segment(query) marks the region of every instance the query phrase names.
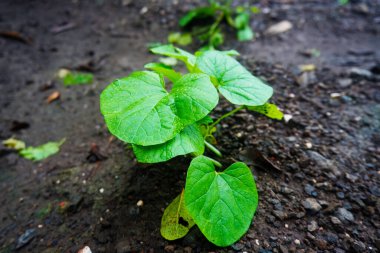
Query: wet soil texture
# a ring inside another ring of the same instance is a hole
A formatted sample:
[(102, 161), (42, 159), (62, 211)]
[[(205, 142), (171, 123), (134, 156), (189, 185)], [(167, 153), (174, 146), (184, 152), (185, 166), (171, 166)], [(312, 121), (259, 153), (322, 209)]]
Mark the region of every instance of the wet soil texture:
[[(380, 39), (380, 4), (379, 0), (351, 1), (342, 7), (335, 1), (299, 0), (255, 1), (262, 11), (253, 17), (251, 24), (257, 36), (253, 42), (239, 43), (230, 31), (223, 49), (237, 49), (241, 54), (239, 60), (252, 72), (272, 85), (276, 91), (272, 100), (287, 114), (284, 121), (275, 121), (250, 112), (242, 111), (218, 125), (218, 146), (224, 154), (224, 165), (236, 160), (243, 160), (251, 167), (257, 183), (260, 199), (258, 210), (247, 234), (231, 247), (217, 248), (209, 243), (195, 227), (184, 239), (170, 242), (160, 236), (159, 228), (163, 211), (182, 189), (190, 160), (184, 156), (162, 164), (149, 165), (137, 163), (129, 147), (110, 135), (99, 111), (99, 94), (114, 78), (123, 77), (158, 57), (148, 53), (147, 44), (151, 42), (164, 42), (169, 32), (178, 30), (177, 21), (187, 10), (205, 3), (196, 1), (135, 1), (131, 0), (63, 1), (37, 1), (2, 0), (0, 6), (0, 140), (13, 136), (33, 146), (67, 138), (59, 153), (41, 162), (32, 162), (4, 147), (0, 147), (0, 252), (77, 252), (87, 244), (94, 253), (107, 252), (282, 252), (380, 252)], [(92, 85), (65, 87), (55, 78), (60, 68), (91, 71), (96, 79)], [(285, 20), (293, 25), (286, 33), (270, 34), (264, 32), (271, 26)], [(212, 114), (216, 117), (234, 108), (223, 100)], [(59, 92), (60, 98), (47, 104), (47, 98), (54, 92)], [(316, 67), (305, 69), (298, 66), (312, 63)], [(195, 46), (186, 49), (193, 51)]]

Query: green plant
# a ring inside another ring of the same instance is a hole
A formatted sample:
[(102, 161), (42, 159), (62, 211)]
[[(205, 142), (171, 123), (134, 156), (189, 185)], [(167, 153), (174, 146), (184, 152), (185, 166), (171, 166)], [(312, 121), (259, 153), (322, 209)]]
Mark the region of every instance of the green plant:
[(256, 7), (249, 7), (248, 5), (242, 6), (232, 7), (232, 1), (222, 1), (210, 0), (208, 6), (200, 7), (192, 9), (184, 16), (180, 19), (179, 24), (182, 28), (190, 30), (190, 32), (178, 33), (171, 33), (168, 38), (169, 43), (175, 43), (184, 46), (190, 44), (192, 41), (192, 37), (196, 37), (201, 43), (205, 45), (203, 49), (205, 50), (214, 49), (224, 43), (224, 34), (222, 33), (221, 24), (224, 21), (237, 31), (237, 37), (239, 41), (244, 41), (253, 40), (254, 34), (250, 26), (250, 18), (251, 14), (257, 14), (260, 10)]
[[(194, 55), (171, 45), (165, 45), (151, 49), (153, 53), (175, 58), (185, 63), (189, 73), (183, 74), (161, 63), (150, 63), (144, 66), (151, 71), (137, 71), (126, 77), (113, 81), (102, 93), (100, 99), (101, 112), (111, 133), (120, 139), (131, 144), (138, 161), (145, 163), (163, 162), (177, 156), (189, 154), (194, 157), (188, 169), (185, 188), (179, 196), (165, 210), (162, 221), (161, 233), (166, 239), (173, 240), (183, 237), (195, 223), (208, 240), (219, 246), (227, 246), (238, 240), (248, 229), (258, 204), (258, 196), (254, 179), (249, 168), (243, 163), (239, 162), (232, 164), (225, 171), (220, 171), (222, 164), (212, 158), (203, 155), (206, 147), (218, 156), (223, 154), (212, 144), (217, 125), (220, 121), (242, 109), (252, 110), (276, 119), (282, 119), (282, 114), (276, 106), (267, 102), (274, 90), (262, 81), (255, 77), (230, 55), (236, 55), (237, 51), (208, 51), (198, 52)], [(237, 107), (214, 121), (208, 114), (218, 105), (219, 93)], [(166, 90), (165, 77), (173, 84), (170, 91)]]

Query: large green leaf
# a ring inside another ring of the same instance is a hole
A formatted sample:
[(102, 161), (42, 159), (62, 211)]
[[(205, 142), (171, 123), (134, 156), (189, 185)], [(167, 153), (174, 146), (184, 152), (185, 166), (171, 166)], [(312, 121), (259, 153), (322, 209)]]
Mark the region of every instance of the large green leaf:
[(283, 114), (278, 108), (275, 104), (267, 103), (263, 104), (265, 105), (257, 106), (247, 106), (247, 109), (260, 113), (270, 118), (275, 119), (281, 120), (283, 118)]
[(184, 191), (182, 191), (180, 195), (175, 198), (172, 202), (165, 210), (162, 219), (160, 232), (163, 237), (168, 240), (175, 240), (181, 238), (186, 235), (191, 227), (194, 226), (194, 222), (192, 218), (189, 214), (184, 204)]
[(172, 139), (162, 144), (147, 146), (133, 145), (133, 150), (136, 156), (138, 161), (144, 163), (152, 163), (163, 162), (180, 155), (184, 155), (189, 153), (193, 153), (197, 155), (203, 154), (204, 150), (204, 140), (202, 135), (197, 125), (190, 125), (185, 128), (178, 134)]
[(175, 137), (184, 127), (193, 123), (207, 115), (218, 104), (218, 95), (216, 90), (207, 75), (203, 74), (188, 74), (181, 77), (178, 81), (174, 83), (170, 93), (165, 90), (164, 80), (156, 73), (147, 71), (133, 72), (130, 76), (115, 81), (106, 88), (102, 93), (100, 99), (100, 107), (108, 127), (111, 133), (119, 138), (123, 141), (144, 146), (154, 145), (163, 143)]
[(216, 80), (219, 90), (224, 97), (231, 102), (238, 105), (246, 105), (255, 106), (264, 104), (273, 94), (273, 89), (254, 76), (248, 71), (238, 62), (233, 58), (219, 51), (207, 51), (196, 58), (196, 67), (201, 71), (211, 76)]
[(166, 44), (168, 45), (164, 45), (156, 47), (150, 49), (152, 53), (160, 55), (162, 55), (174, 58), (183, 61), (187, 65), (189, 69), (194, 66), (195, 62), (195, 58), (196, 59), (194, 55), (186, 51), (176, 47), (170, 44)]
[(248, 229), (258, 204), (258, 196), (254, 180), (250, 170), (244, 163), (239, 162), (232, 165), (222, 172), (215, 171), (214, 165), (210, 160), (203, 156), (199, 156), (192, 161), (188, 170), (185, 191), (185, 204), (187, 209), (202, 232), (209, 241), (219, 246), (227, 246), (237, 241)]

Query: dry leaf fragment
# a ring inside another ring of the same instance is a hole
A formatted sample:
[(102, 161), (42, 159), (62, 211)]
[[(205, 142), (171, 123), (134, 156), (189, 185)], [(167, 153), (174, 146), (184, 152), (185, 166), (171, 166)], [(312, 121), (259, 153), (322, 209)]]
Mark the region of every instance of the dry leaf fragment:
[(55, 91), (49, 95), (47, 99), (47, 103), (50, 103), (60, 98), (60, 92), (56, 91)]
[(26, 44), (32, 44), (32, 42), (31, 38), (24, 36), (20, 33), (15, 31), (0, 31), (0, 37), (1, 37), (14, 40), (17, 41), (22, 42)]

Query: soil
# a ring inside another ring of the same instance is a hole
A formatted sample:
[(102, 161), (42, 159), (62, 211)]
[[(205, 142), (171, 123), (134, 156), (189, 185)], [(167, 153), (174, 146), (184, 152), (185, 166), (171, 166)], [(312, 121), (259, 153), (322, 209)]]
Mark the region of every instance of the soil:
[[(250, 112), (243, 111), (223, 121), (217, 134), (218, 146), (225, 156), (224, 165), (236, 160), (242, 160), (249, 164), (255, 177), (260, 197), (258, 210), (247, 234), (231, 247), (219, 248), (209, 244), (196, 227), (185, 238), (175, 241), (166, 241), (160, 235), (159, 228), (163, 210), (183, 189), (189, 158), (176, 158), (166, 163), (149, 165), (137, 163), (130, 149), (110, 135), (99, 111), (99, 94), (113, 78), (125, 76), (158, 57), (148, 53), (147, 42), (165, 41), (168, 32), (178, 30), (177, 20), (187, 10), (203, 3), (192, 1), (103, 1), (37, 1), (5, 0), (0, 2), (0, 103), (0, 140), (14, 136), (31, 146), (67, 138), (59, 153), (43, 161), (34, 163), (5, 148), (0, 147), (0, 252), (77, 252), (87, 244), (93, 252), (338, 252), (380, 252), (380, 246), (380, 46), (380, 1), (353, 1), (341, 7), (336, 1), (296, 0), (259, 1), (262, 12), (253, 17), (252, 26), (257, 34), (255, 42), (238, 43), (230, 32), (224, 48), (234, 48), (243, 53), (239, 60), (256, 75), (264, 79), (275, 88), (273, 100), (285, 112), (287, 121), (275, 121)], [(92, 85), (65, 87), (55, 78), (58, 70), (63, 67), (71, 69), (87, 69), (94, 73), (95, 81)], [(292, 30), (276, 35), (265, 35), (266, 28), (283, 20), (289, 20), (293, 25)], [(212, 114), (217, 117), (233, 108), (223, 100)], [(299, 64), (316, 64), (316, 71), (302, 73), (298, 68)], [(60, 91), (60, 99), (47, 104), (46, 99), (54, 91)], [(304, 52), (312, 47), (320, 51), (320, 57), (310, 57)], [(11, 39), (3, 34), (10, 31), (18, 32), (23, 38)], [(68, 29), (60, 31), (65, 24)]]

